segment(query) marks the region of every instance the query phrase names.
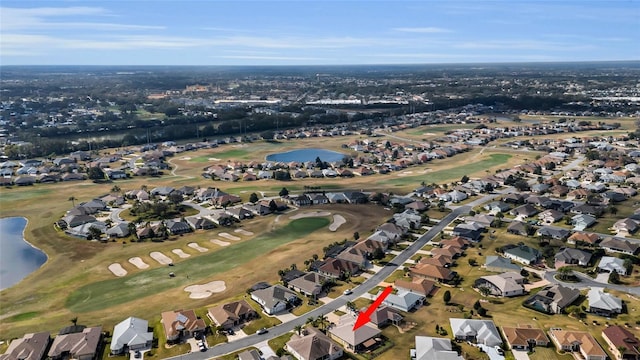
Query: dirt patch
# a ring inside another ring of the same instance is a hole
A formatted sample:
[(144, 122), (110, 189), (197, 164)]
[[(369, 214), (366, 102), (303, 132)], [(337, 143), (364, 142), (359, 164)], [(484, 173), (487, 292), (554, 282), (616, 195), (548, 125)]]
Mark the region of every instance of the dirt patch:
[(191, 157), (187, 156), (183, 157), (182, 157), (178, 160), (191, 160)]
[(231, 244), (228, 242), (216, 239), (212, 239), (209, 241), (217, 245), (222, 246), (228, 246)]
[(186, 286), (183, 290), (190, 293), (189, 297), (193, 299), (199, 299), (206, 298), (210, 296), (214, 293), (222, 292), (227, 289), (224, 281), (213, 281), (204, 284), (196, 285)]
[(196, 243), (190, 243), (186, 246), (188, 246), (200, 252), (206, 252), (209, 250), (206, 248), (202, 247)]
[(243, 229), (236, 229), (234, 232), (241, 234), (241, 235), (250, 236), (254, 235), (254, 233)]
[(306, 211), (289, 217), (293, 220), (297, 219), (309, 217), (319, 217), (330, 216), (331, 214), (330, 212), (317, 210), (318, 211)]
[(110, 265), (109, 264), (108, 268), (115, 276), (122, 277), (126, 275), (127, 275), (127, 271), (118, 263), (114, 263)]
[(222, 237), (229, 240), (238, 241), (242, 239), (240, 237), (234, 236), (230, 234), (226, 233), (222, 232), (224, 233), (219, 233), (218, 236)]
[(333, 216), (333, 222), (330, 224), (329, 229), (331, 231), (337, 231), (338, 228), (345, 223), (346, 223), (346, 219), (341, 215), (336, 215), (338, 214), (334, 215)]
[(150, 255), (152, 258), (162, 265), (167, 265), (173, 262), (172, 259), (160, 252), (154, 251), (156, 252), (151, 252)]
[(145, 269), (149, 267), (149, 265), (144, 262), (140, 257), (133, 257), (128, 260), (128, 261), (135, 266), (140, 269)]
[(191, 255), (186, 253), (181, 249), (173, 249), (172, 252), (181, 258), (187, 258), (191, 256)]

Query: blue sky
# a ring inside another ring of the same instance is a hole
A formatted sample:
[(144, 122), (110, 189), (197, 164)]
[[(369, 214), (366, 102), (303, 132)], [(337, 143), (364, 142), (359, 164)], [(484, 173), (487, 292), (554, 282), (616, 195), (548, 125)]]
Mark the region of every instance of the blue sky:
[(2, 0), (0, 4), (0, 65), (303, 65), (452, 63), (640, 60), (640, 0), (609, 0), (467, 1), (446, 0), (424, 1), (258, 1), (120, 0), (98, 1), (83, 0), (55, 1)]

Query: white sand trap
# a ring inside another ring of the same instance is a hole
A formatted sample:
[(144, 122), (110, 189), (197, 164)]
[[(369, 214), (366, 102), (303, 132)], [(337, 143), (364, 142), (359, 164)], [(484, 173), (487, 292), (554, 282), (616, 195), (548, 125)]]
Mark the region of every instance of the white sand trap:
[(210, 161), (220, 161), (220, 160), (219, 158), (211, 157), (207, 159)]
[(191, 256), (191, 255), (186, 253), (181, 249), (173, 249), (172, 252), (181, 258), (187, 258)]
[(341, 215), (333, 215), (333, 222), (330, 224), (329, 229), (331, 231), (336, 231), (342, 224), (346, 223), (346, 219)]
[(187, 156), (183, 157), (182, 157), (178, 160), (191, 160), (191, 157)]
[(216, 239), (212, 239), (209, 241), (217, 245), (222, 246), (228, 246), (231, 244), (228, 242)]
[(126, 275), (127, 275), (127, 271), (118, 263), (114, 263), (110, 265), (109, 264), (108, 268), (115, 276), (122, 277)]
[(206, 248), (202, 247), (196, 243), (190, 243), (186, 246), (188, 246), (200, 252), (206, 252), (209, 250)]
[(135, 266), (140, 269), (145, 269), (149, 267), (149, 265), (144, 262), (140, 257), (133, 257), (129, 259), (129, 262)]
[(331, 213), (326, 211), (307, 211), (302, 213), (301, 213), (291, 216), (290, 215), (290, 219), (294, 219), (293, 220), (302, 218), (313, 217), (322, 217), (331, 215)]
[(163, 254), (163, 253), (155, 251), (156, 252), (151, 252), (150, 255), (152, 258), (162, 265), (169, 265), (167, 264), (173, 263), (172, 259)]
[(224, 232), (218, 234), (219, 236), (229, 240), (237, 241), (242, 239), (240, 238)]
[(190, 293), (189, 297), (193, 299), (199, 299), (206, 298), (210, 296), (214, 293), (218, 293), (226, 290), (225, 281), (211, 281), (211, 282), (199, 285), (193, 285), (185, 287), (183, 290)]
[(254, 233), (243, 229), (236, 229), (235, 232), (241, 234), (241, 235), (250, 236), (254, 235)]

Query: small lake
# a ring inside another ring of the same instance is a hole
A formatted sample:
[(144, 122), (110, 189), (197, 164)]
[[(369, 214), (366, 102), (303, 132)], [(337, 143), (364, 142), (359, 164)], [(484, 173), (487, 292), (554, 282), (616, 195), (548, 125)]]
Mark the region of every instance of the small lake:
[(345, 157), (345, 154), (333, 151), (322, 149), (310, 148), (308, 149), (302, 149), (279, 153), (271, 154), (266, 157), (266, 161), (285, 162), (304, 162), (315, 161), (318, 157), (325, 162), (335, 162), (341, 160)]
[(0, 290), (8, 288), (16, 284), (28, 275), (40, 268), (47, 260), (46, 254), (40, 250), (33, 247), (24, 240), (23, 233), (27, 224), (26, 218), (20, 217), (0, 218)]

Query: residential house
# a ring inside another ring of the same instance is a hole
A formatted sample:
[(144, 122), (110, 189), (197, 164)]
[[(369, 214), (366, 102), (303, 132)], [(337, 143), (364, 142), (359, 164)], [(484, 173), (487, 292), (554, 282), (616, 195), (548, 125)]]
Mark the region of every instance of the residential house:
[(0, 360), (40, 360), (44, 358), (47, 350), (51, 341), (50, 334), (49, 332), (40, 332), (38, 333), (29, 333), (24, 335), (23, 337), (12, 340), (5, 352), (6, 353), (0, 355)]
[(622, 300), (608, 293), (605, 293), (603, 288), (593, 287), (589, 291), (587, 295), (589, 307), (589, 312), (598, 315), (609, 317), (615, 316), (621, 313), (623, 308)]
[(216, 227), (216, 225), (212, 220), (198, 216), (190, 216), (185, 219), (188, 224), (194, 229), (198, 230), (202, 229), (203, 230), (207, 230), (212, 229)]
[(254, 216), (252, 212), (244, 208), (244, 207), (239, 206), (232, 208), (228, 208), (225, 210), (226, 214), (230, 215), (231, 216), (237, 220), (241, 221), (245, 219), (253, 218), (253, 216)]
[(130, 232), (129, 225), (131, 224), (127, 222), (121, 222), (106, 230), (106, 235), (111, 238), (121, 238), (129, 236)]
[(593, 246), (600, 240), (600, 236), (598, 234), (592, 233), (578, 232), (574, 232), (567, 240), (567, 244), (582, 244), (586, 245)]
[(562, 228), (558, 228), (549, 226), (543, 226), (536, 231), (536, 235), (545, 238), (555, 239), (558, 240), (562, 240), (566, 239), (570, 235), (570, 231)]
[(166, 228), (169, 232), (170, 234), (174, 235), (178, 235), (186, 233), (193, 231), (192, 230), (188, 223), (184, 221), (178, 220), (167, 220), (165, 223)]
[(378, 328), (382, 328), (390, 324), (398, 325), (403, 320), (403, 316), (391, 307), (385, 305), (381, 305), (371, 314), (370, 318), (370, 322), (377, 326)]
[(175, 311), (168, 311), (161, 313), (161, 322), (164, 329), (166, 340), (169, 342), (179, 342), (194, 335), (197, 332), (204, 332), (206, 328), (204, 320), (198, 317), (193, 310), (184, 310), (180, 309)]
[(356, 264), (350, 261), (342, 260), (343, 259), (328, 258), (323, 264), (319, 266), (317, 272), (323, 275), (334, 278), (338, 278), (349, 277), (360, 272), (360, 267)]
[(534, 328), (531, 326), (519, 326), (517, 327), (502, 327), (502, 331), (510, 349), (515, 350), (533, 351), (533, 348), (537, 346), (548, 347), (550, 340), (542, 329)]
[(580, 214), (576, 215), (571, 218), (571, 222), (574, 226), (574, 230), (581, 231), (582, 231), (596, 223), (597, 219), (593, 216), (585, 214)]
[(538, 219), (542, 222), (546, 224), (552, 224), (563, 219), (564, 215), (562, 212), (556, 210), (550, 209), (548, 209), (539, 214), (538, 215)]
[(525, 204), (511, 210), (509, 213), (510, 214), (517, 217), (521, 218), (525, 218), (534, 216), (535, 215), (539, 213), (538, 209), (534, 206), (530, 204)]
[(537, 293), (528, 298), (524, 303), (524, 305), (535, 310), (551, 314), (561, 314), (565, 308), (573, 303), (580, 295), (580, 290), (565, 287), (561, 285), (556, 284), (546, 286)]
[(529, 235), (528, 230), (529, 232), (529, 225), (521, 221), (519, 221), (515, 220), (511, 222), (507, 228), (507, 232), (513, 234), (524, 236), (528, 236)]
[(502, 345), (502, 339), (493, 321), (489, 320), (479, 320), (455, 318), (451, 318), (449, 319), (454, 338), (458, 340), (469, 341), (479, 344), (481, 344), (492, 347)]
[(557, 269), (564, 266), (571, 265), (588, 266), (591, 259), (592, 253), (583, 250), (572, 248), (562, 248), (554, 255), (555, 261), (555, 268)]
[(134, 317), (129, 317), (116, 325), (113, 331), (111, 340), (110, 351), (112, 355), (119, 355), (131, 351), (136, 351), (151, 348), (153, 340), (153, 332), (149, 330), (148, 321), (146, 320)]
[(455, 277), (456, 273), (452, 271), (447, 268), (434, 265), (430, 264), (416, 264), (410, 268), (410, 273), (412, 277), (422, 278), (435, 281), (444, 283), (448, 283), (452, 281)]
[(357, 244), (354, 246), (350, 247), (339, 253), (336, 257), (338, 259), (348, 261), (356, 264), (359, 268), (363, 269), (367, 267), (369, 263), (368, 258), (368, 253), (365, 251), (357, 248)]
[(376, 339), (381, 333), (381, 331), (371, 323), (367, 323), (354, 331), (353, 328), (356, 319), (350, 314), (341, 316), (336, 326), (330, 328), (328, 332), (331, 339), (335, 340), (347, 350), (356, 353), (364, 351), (369, 348), (374, 347), (377, 343)]
[(259, 317), (258, 313), (244, 300), (241, 300), (227, 303), (211, 308), (207, 308), (207, 315), (212, 322), (224, 329), (230, 329), (251, 320)]
[(627, 269), (624, 265), (624, 260), (620, 258), (608, 256), (603, 256), (600, 260), (598, 267), (598, 272), (606, 272), (610, 273), (616, 271), (619, 275), (626, 276), (627, 274)]
[(607, 355), (592, 335), (586, 332), (576, 331), (571, 331), (559, 329), (551, 329), (549, 332), (549, 336), (558, 349), (567, 352), (575, 352), (579, 353), (582, 359), (589, 360), (603, 360), (607, 359)]
[(238, 356), (238, 360), (263, 360), (261, 355), (259, 351), (256, 349), (249, 349), (251, 350), (246, 350), (239, 353)]
[(493, 215), (483, 214), (475, 214), (477, 215), (465, 217), (464, 219), (466, 223), (474, 223), (479, 224), (483, 227), (481, 228), (486, 228), (491, 227), (494, 223), (496, 219), (497, 218)]
[(341, 358), (343, 355), (343, 349), (335, 342), (318, 330), (312, 327), (309, 327), (305, 329), (306, 334), (301, 336), (295, 335), (285, 344), (285, 349), (293, 355), (297, 360), (333, 360)]
[(433, 292), (437, 289), (435, 282), (425, 279), (421, 278), (416, 278), (409, 281), (399, 279), (394, 282), (394, 287), (399, 290), (403, 290), (417, 293), (426, 297), (431, 296)]
[(586, 204), (580, 204), (582, 205), (577, 205), (573, 207), (570, 211), (575, 214), (584, 214), (593, 216), (597, 218), (598, 217), (602, 215), (604, 211), (604, 208), (600, 206), (594, 206)]
[(508, 272), (510, 271), (519, 273), (523, 268), (513, 263), (509, 259), (499, 256), (491, 255), (486, 257), (485, 266), (484, 266), (487, 271), (498, 272)]
[(474, 282), (474, 287), (478, 289), (483, 288), (483, 287), (489, 289), (491, 295), (501, 297), (509, 297), (518, 296), (524, 294), (524, 286), (523, 286), (525, 278), (518, 272), (508, 272), (496, 275), (490, 275), (481, 277)]
[(272, 315), (284, 311), (299, 301), (296, 293), (280, 285), (275, 285), (265, 289), (253, 291), (251, 294), (251, 298), (259, 304), (260, 304), (266, 314)]
[(610, 229), (614, 231), (619, 234), (624, 235), (635, 233), (640, 227), (640, 221), (632, 218), (625, 218), (623, 219), (617, 220)]
[(536, 264), (541, 257), (540, 251), (525, 245), (519, 245), (512, 248), (510, 248), (504, 251), (504, 256), (514, 261), (527, 265)]
[(322, 292), (324, 284), (327, 280), (327, 278), (317, 273), (313, 272), (310, 272), (288, 282), (288, 286), (292, 289), (310, 297), (316, 297)]
[(598, 245), (603, 249), (608, 252), (617, 252), (632, 255), (636, 254), (640, 248), (640, 243), (634, 242), (624, 239), (610, 237), (605, 239)]
[(398, 290), (397, 293), (391, 293), (383, 300), (383, 304), (398, 310), (408, 312), (413, 310), (417, 308), (422, 305), (425, 299), (425, 295), (404, 290)]
[(82, 326), (77, 326), (79, 332), (65, 333), (61, 333), (56, 336), (53, 341), (47, 355), (50, 359), (55, 360), (69, 359), (71, 358), (79, 360), (92, 360), (97, 358), (100, 344), (102, 339), (102, 327), (90, 327), (86, 328)]
[(613, 325), (607, 327), (602, 331), (602, 335), (609, 348), (609, 349), (615, 360), (640, 360), (640, 340), (635, 335), (625, 328), (619, 325)]
[(450, 339), (421, 336), (415, 336), (415, 349), (411, 349), (410, 354), (410, 360), (464, 360), (464, 358), (455, 351), (452, 350), (451, 340)]
[(415, 229), (419, 229), (421, 225), (422, 218), (419, 213), (410, 209), (408, 209), (401, 213), (397, 213), (393, 215), (394, 223), (398, 226), (408, 230)]
[(253, 213), (254, 215), (259, 216), (264, 216), (272, 213), (272, 212), (271, 208), (267, 205), (260, 203), (256, 203), (258, 204), (247, 204), (243, 205), (243, 207)]
[(495, 215), (499, 212), (504, 213), (508, 212), (510, 209), (510, 205), (505, 202), (501, 201), (493, 201), (484, 206), (483, 208), (491, 214)]

